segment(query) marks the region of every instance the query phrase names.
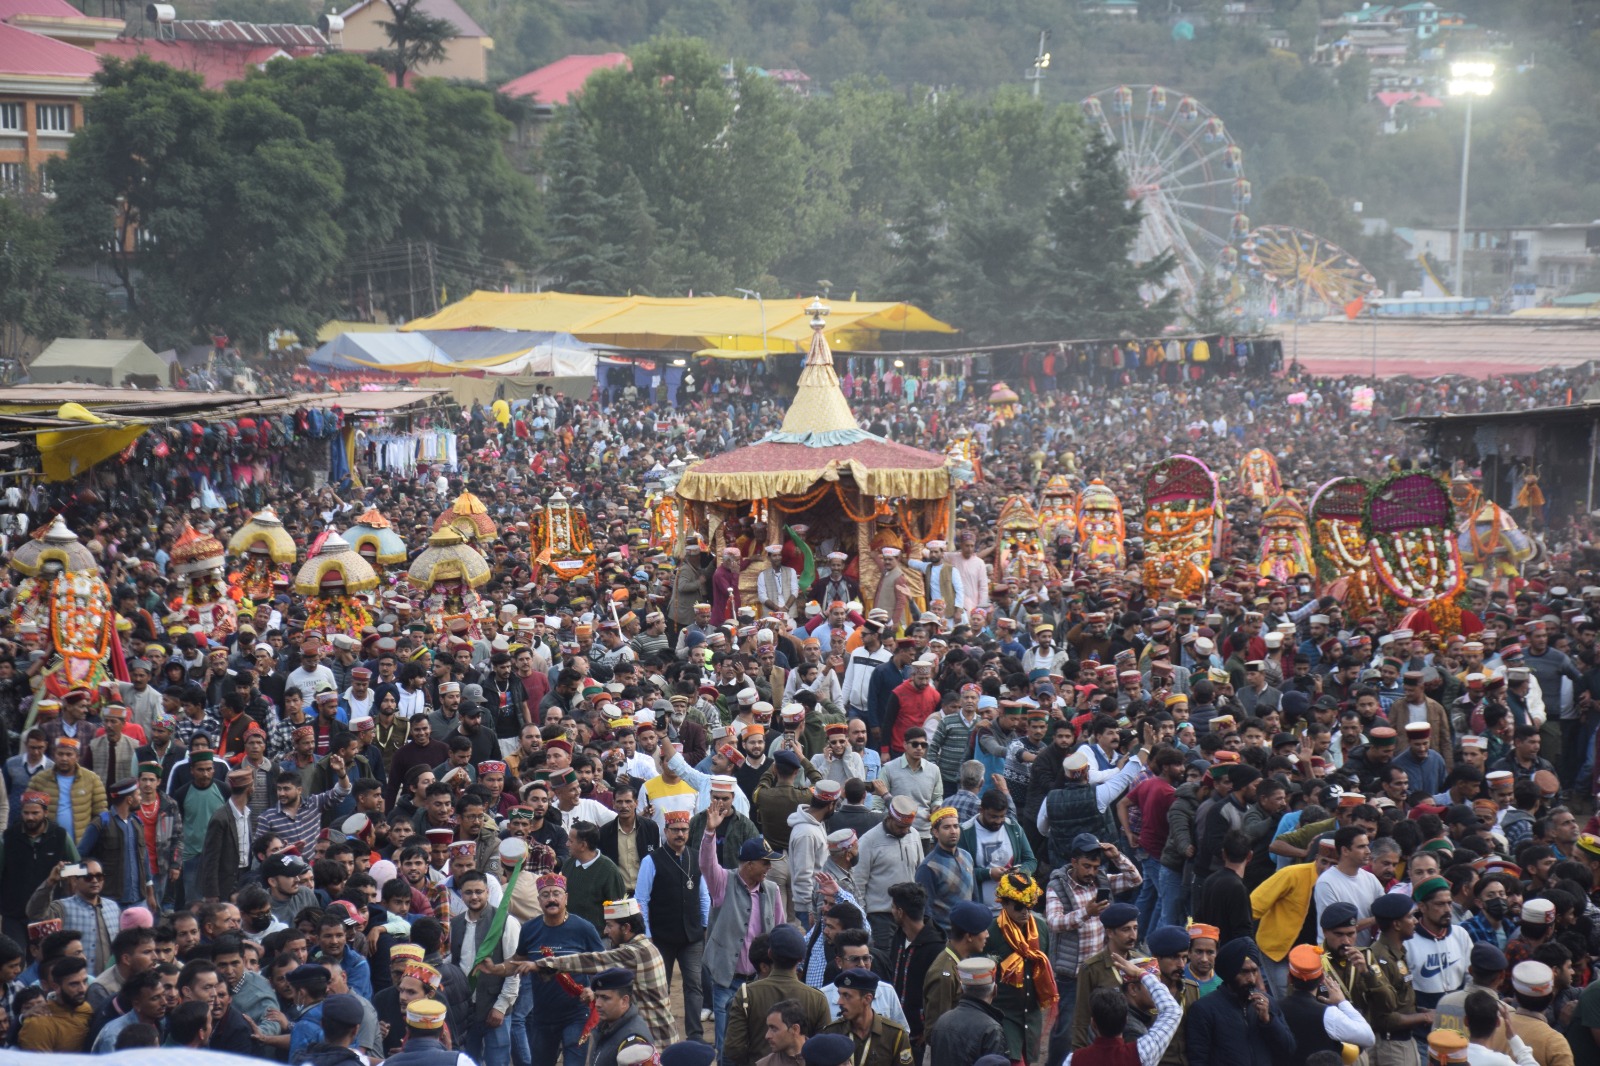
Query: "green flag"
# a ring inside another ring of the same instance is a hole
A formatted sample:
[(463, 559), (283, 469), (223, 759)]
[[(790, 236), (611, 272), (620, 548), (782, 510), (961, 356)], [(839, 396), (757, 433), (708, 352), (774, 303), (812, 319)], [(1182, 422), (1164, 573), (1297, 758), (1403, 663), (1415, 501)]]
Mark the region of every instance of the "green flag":
[(501, 902), (497, 908), (490, 924), (489, 931), (477, 945), (474, 959), (469, 972), (469, 986), (475, 991), (478, 976), (477, 969), (479, 965), (490, 958), (501, 939), (509, 914), (514, 887), (526, 861), (526, 853), (515, 865), (505, 887)]

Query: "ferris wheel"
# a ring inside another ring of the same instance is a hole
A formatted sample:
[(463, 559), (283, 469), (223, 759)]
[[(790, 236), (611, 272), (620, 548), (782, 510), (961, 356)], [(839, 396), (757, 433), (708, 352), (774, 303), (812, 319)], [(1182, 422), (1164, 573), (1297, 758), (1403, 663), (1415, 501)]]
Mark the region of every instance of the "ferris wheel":
[(1265, 315), (1320, 315), (1335, 312), (1357, 298), (1383, 295), (1374, 276), (1356, 258), (1337, 245), (1307, 231), (1284, 225), (1266, 225), (1250, 230), (1238, 244), (1225, 250), (1220, 260), (1222, 268), (1242, 284), (1248, 301), (1257, 305)]
[(1120, 161), (1127, 176), (1130, 198), (1142, 203), (1143, 219), (1132, 257), (1138, 262), (1151, 260), (1170, 250), (1178, 261), (1170, 283), (1188, 303), (1204, 278), (1216, 269), (1221, 253), (1251, 229), (1243, 210), (1251, 200), (1250, 182), (1244, 176), (1242, 151), (1231, 139), (1222, 120), (1195, 99), (1159, 85), (1121, 85), (1101, 91), (1080, 101), (1088, 122), (1119, 148)]

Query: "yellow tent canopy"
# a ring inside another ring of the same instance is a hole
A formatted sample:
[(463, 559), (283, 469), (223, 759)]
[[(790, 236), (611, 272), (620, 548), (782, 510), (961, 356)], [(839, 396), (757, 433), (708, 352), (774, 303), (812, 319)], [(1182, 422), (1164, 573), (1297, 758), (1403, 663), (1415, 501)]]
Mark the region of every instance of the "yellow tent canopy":
[[(512, 294), (481, 290), (435, 314), (399, 327), (405, 331), (470, 329), (494, 329), (567, 332), (587, 342), (621, 348), (678, 350), (727, 357), (739, 352), (761, 352), (764, 348), (775, 353), (808, 351), (812, 337), (804, 298), (788, 298), (759, 301), (724, 297), (664, 298), (591, 296), (557, 293)], [(956, 329), (908, 303), (841, 302), (834, 304), (825, 330), (830, 346), (841, 351), (878, 348), (882, 333), (916, 332), (955, 333)]]

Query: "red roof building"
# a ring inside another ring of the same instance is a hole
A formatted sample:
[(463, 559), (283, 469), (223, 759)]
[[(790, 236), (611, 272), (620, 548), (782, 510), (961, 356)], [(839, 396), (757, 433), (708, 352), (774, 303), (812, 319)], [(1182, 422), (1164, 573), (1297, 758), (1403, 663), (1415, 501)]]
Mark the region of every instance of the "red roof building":
[(501, 86), (499, 91), (508, 96), (531, 99), (539, 111), (548, 114), (554, 107), (570, 103), (593, 73), (599, 70), (630, 66), (628, 55), (618, 52), (593, 55), (570, 55), (512, 80)]
[(99, 59), (88, 50), (0, 21), (0, 192), (36, 187), (40, 165), (49, 158), (64, 153), (83, 120), (82, 101), (93, 89), (92, 78), (99, 68)]

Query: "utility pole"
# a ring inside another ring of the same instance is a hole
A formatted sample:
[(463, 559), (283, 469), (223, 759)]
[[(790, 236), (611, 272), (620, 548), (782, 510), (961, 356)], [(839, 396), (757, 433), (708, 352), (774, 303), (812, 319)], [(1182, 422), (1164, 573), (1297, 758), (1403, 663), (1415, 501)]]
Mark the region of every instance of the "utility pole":
[(439, 311), (439, 293), (434, 270), (434, 249), (431, 241), (427, 241), (425, 245), (430, 298), (434, 314)]
[(1050, 30), (1046, 29), (1040, 31), (1037, 54), (1030, 69), (1025, 72), (1025, 79), (1032, 82), (1032, 97), (1037, 100), (1040, 95), (1042, 81), (1051, 59), (1050, 53), (1046, 51), (1046, 45), (1050, 35)]
[(409, 239), (406, 243), (408, 281), (408, 296), (410, 304), (410, 313), (408, 321), (416, 319), (415, 281), (412, 258), (412, 243)]

